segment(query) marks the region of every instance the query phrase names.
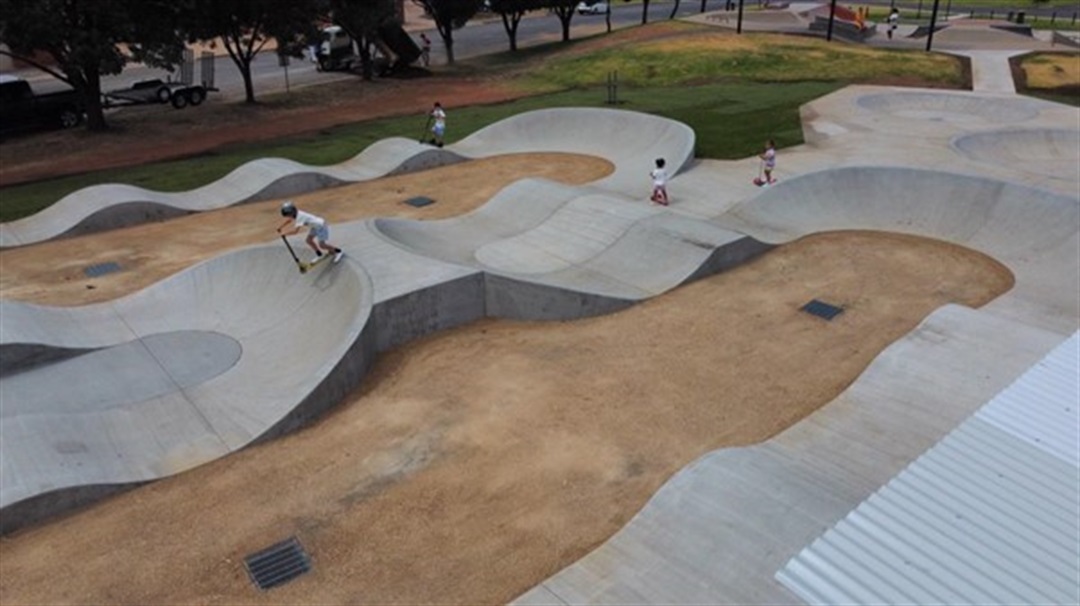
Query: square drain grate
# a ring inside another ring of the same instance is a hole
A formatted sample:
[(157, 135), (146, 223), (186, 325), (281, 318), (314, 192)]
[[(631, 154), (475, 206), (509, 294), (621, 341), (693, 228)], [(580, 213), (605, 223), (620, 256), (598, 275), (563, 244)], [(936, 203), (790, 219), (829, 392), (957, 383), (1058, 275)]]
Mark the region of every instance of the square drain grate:
[(435, 202), (433, 199), (423, 196), (417, 196), (406, 200), (405, 203), (415, 207), (421, 207), (429, 205)]
[(843, 308), (826, 303), (816, 299), (813, 299), (802, 307), (801, 310), (811, 314), (822, 318), (826, 320), (831, 320), (838, 315), (843, 312)]
[(119, 264), (115, 262), (107, 262), (105, 263), (95, 264), (84, 269), (84, 274), (89, 277), (97, 277), (120, 270), (121, 268)]
[(283, 541), (250, 555), (245, 558), (245, 566), (254, 584), (262, 590), (266, 590), (286, 583), (301, 575), (310, 571), (311, 567), (310, 558), (296, 538), (292, 537)]

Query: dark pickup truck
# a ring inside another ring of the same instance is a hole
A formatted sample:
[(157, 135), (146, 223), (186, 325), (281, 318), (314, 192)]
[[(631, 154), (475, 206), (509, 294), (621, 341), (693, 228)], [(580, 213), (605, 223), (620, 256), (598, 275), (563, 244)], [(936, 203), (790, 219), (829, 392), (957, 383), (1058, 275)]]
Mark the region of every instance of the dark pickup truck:
[(71, 128), (81, 123), (85, 114), (84, 106), (81, 96), (73, 90), (36, 95), (26, 80), (3, 75), (0, 79), (0, 135), (36, 129), (57, 128)]

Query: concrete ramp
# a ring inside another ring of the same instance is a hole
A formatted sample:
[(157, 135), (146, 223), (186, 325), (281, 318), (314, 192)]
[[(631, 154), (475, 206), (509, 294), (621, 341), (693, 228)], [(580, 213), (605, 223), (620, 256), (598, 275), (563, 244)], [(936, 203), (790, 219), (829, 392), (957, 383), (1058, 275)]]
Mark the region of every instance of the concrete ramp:
[(607, 159), (615, 165), (614, 173), (591, 184), (596, 187), (642, 199), (648, 191), (648, 174), (653, 169), (655, 158), (665, 158), (669, 175), (674, 176), (692, 161), (696, 135), (687, 125), (665, 118), (637, 112), (597, 108), (556, 108), (527, 112), (506, 119), (482, 129), (449, 148), (468, 157), (482, 157), (513, 153), (564, 152), (595, 156)]
[(862, 95), (855, 101), (860, 108), (880, 113), (932, 122), (944, 121), (961, 125), (975, 125), (982, 123), (1005, 125), (1028, 121), (1038, 116), (1047, 106), (1046, 102), (1022, 97), (989, 97), (950, 92), (915, 91), (911, 92), (894, 92)]
[(974, 160), (999, 168), (1017, 168), (1053, 179), (1075, 182), (1073, 176), (1080, 165), (1080, 130), (1056, 129), (1011, 129), (1001, 131), (974, 133), (960, 136), (953, 140), (952, 145), (959, 152)]
[(281, 158), (263, 158), (246, 163), (220, 179), (198, 188), (182, 192), (161, 192), (124, 184), (105, 184), (92, 186), (73, 192), (35, 215), (0, 225), (0, 248), (20, 246), (53, 239), (103, 231), (251, 202), (293, 195), (334, 186), (456, 163), (465, 159), (449, 151), (435, 149), (408, 139), (393, 138), (376, 142), (351, 159), (329, 167), (312, 166)]
[(681, 216), (618, 195), (588, 188), (575, 188), (540, 179), (526, 179), (508, 186), (481, 208), (465, 216), (438, 221), (420, 221), (382, 218), (372, 221), (376, 231), (403, 249), (439, 260), (469, 266), (488, 273), (542, 285), (630, 301), (639, 300), (673, 288), (700, 271), (714, 271), (733, 265), (765, 250), (768, 246), (710, 222)]
[(988, 179), (915, 169), (868, 167), (851, 167), (824, 171), (791, 179), (732, 209), (719, 223), (769, 243), (785, 242), (810, 233), (844, 229), (867, 229), (913, 234), (951, 242), (980, 251), (1009, 267), (1017, 281), (1013, 291), (982, 308), (1058, 330), (1071, 330), (1077, 322), (1075, 313), (1080, 307), (1080, 274), (1075, 270), (1080, 251), (1080, 206), (1075, 199), (1041, 190)]
[(21, 346), (93, 350), (68, 359), (43, 366), (26, 365), (0, 382), (0, 439), (4, 443), (0, 482), (0, 501), (5, 529), (71, 506), (71, 500), (92, 499), (110, 486), (149, 481), (188, 469), (295, 426), (338, 402), (344, 390), (335, 386), (364, 362), (362, 355), (345, 355), (360, 346), (360, 334), (371, 312), (371, 289), (365, 274), (355, 266), (326, 264), (301, 276), (282, 245), (240, 250), (208, 261), (122, 300), (80, 308), (52, 308), (5, 302), (1, 349)]

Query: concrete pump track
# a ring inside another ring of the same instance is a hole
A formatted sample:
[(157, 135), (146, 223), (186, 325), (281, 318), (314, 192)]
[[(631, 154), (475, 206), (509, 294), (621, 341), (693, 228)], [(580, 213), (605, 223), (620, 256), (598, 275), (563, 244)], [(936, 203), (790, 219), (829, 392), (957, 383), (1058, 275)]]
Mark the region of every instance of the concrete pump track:
[[(342, 263), (299, 274), (279, 240), (223, 254), (119, 300), (68, 309), (0, 300), (2, 499), (4, 531), (26, 526), (125, 488), (176, 474), (298, 427), (332, 407), (359, 384), (380, 351), (484, 317), (565, 321), (612, 312), (745, 262), (770, 248), (810, 234), (836, 230), (873, 230), (929, 237), (979, 251), (1006, 266), (1015, 276), (1015, 287), (978, 310), (950, 304), (883, 352), (840, 398), (764, 444), (709, 453), (672, 478), (627, 526), (590, 555), (520, 598), (520, 603), (699, 601), (791, 602), (794, 598), (772, 576), (795, 553), (868, 494), (842, 486), (880, 486), (1014, 378), (1079, 329), (1080, 307), (1080, 110), (1016, 95), (852, 86), (803, 107), (805, 144), (783, 151), (778, 183), (761, 189), (750, 183), (760, 160), (695, 161), (693, 130), (656, 116), (610, 109), (551, 109), (517, 115), (440, 150), (405, 139), (382, 140), (342, 165), (320, 168), (274, 159), (253, 161), (220, 180), (189, 192), (165, 194), (124, 185), (102, 185), (78, 191), (38, 215), (1, 226), (0, 244), (10, 247), (410, 171), (508, 153), (549, 151), (599, 156), (615, 166), (610, 175), (580, 188), (535, 178), (515, 182), (468, 215), (433, 222), (380, 218), (334, 225), (334, 240), (350, 252)], [(710, 499), (737, 534), (769, 536), (778, 548), (765, 552), (729, 543), (720, 557), (698, 515), (676, 513), (696, 498)], [(837, 466), (836, 438), (867, 427), (909, 436), (877, 446), (891, 455), (857, 457)], [(647, 173), (658, 156), (668, 160), (672, 206), (646, 203)], [(713, 555), (712, 564), (688, 564), (690, 547), (660, 540), (681, 528), (698, 537), (684, 540)], [(762, 487), (739, 499), (716, 497), (713, 485), (744, 478)], [(906, 407), (944, 411), (934, 422), (904, 429)], [(776, 517), (799, 502), (815, 502), (817, 515), (779, 523)], [(1002, 379), (974, 386), (958, 368), (973, 368)], [(683, 579), (678, 594), (667, 593), (671, 576)], [(318, 316), (319, 323), (296, 322), (296, 316)]]

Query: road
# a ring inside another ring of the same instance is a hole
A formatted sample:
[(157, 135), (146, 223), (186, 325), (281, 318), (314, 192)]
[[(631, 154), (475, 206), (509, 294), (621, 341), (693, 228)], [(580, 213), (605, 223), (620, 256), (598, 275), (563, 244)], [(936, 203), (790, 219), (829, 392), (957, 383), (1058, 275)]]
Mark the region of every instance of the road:
[[(253, 82), (256, 96), (285, 91), (287, 87), (301, 87), (344, 78), (357, 78), (355, 74), (317, 71), (310, 61), (292, 58), (288, 67), (280, 67), (276, 53), (264, 51), (257, 55), (252, 65)], [(510, 44), (500, 18), (482, 16), (454, 33), (455, 58), (460, 60), (507, 50)], [(523, 19), (519, 25), (518, 46), (522, 48), (561, 40), (561, 25), (556, 16), (537, 13)], [(244, 98), (243, 80), (234, 62), (225, 54), (215, 59), (215, 85), (219, 90), (210, 100), (236, 101)], [(166, 81), (172, 76), (169, 72), (132, 63), (120, 75), (102, 77), (102, 91), (127, 88), (137, 81), (158, 78)], [(605, 31), (604, 15), (575, 15), (571, 22), (571, 39)], [(613, 30), (639, 24), (641, 20), (641, 5), (612, 6), (611, 17)], [(19, 74), (29, 80), (36, 91), (44, 93), (64, 89), (66, 85), (45, 74), (28, 73)], [(432, 39), (431, 61), (434, 66), (446, 63), (446, 54), (441, 39), (432, 28), (414, 28), (411, 33), (417, 37), (422, 30)], [(670, 3), (652, 3), (648, 17), (650, 22), (667, 19), (672, 7)], [(694, 14), (700, 11), (700, 1), (682, 1), (679, 16)], [(195, 80), (200, 81), (199, 69), (196, 64)]]

